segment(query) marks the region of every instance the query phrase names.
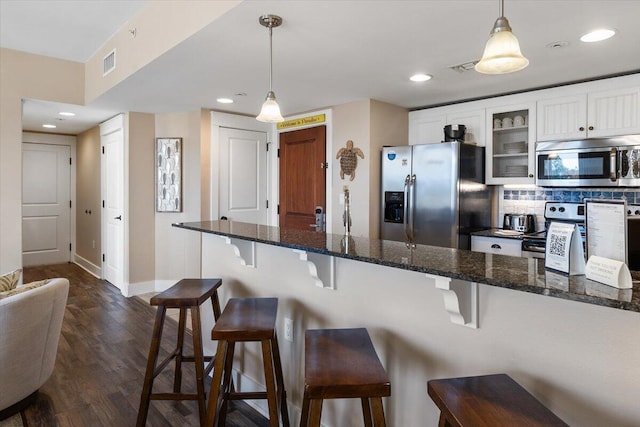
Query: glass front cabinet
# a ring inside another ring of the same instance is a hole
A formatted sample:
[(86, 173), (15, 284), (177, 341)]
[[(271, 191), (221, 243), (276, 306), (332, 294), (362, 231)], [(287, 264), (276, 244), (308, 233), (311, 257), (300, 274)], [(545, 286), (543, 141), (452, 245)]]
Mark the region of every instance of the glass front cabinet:
[(486, 183), (491, 185), (512, 184), (534, 184), (535, 168), (535, 103), (527, 103), (486, 109), (486, 116)]

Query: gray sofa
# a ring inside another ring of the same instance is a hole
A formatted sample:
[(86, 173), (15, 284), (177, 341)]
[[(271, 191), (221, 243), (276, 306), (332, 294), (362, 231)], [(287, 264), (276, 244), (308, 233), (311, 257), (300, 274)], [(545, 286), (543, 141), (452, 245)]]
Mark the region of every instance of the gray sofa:
[(34, 400), (38, 390), (49, 378), (53, 371), (69, 288), (69, 280), (62, 278), (51, 279), (45, 284), (16, 292), (0, 296), (0, 420), (20, 411)]

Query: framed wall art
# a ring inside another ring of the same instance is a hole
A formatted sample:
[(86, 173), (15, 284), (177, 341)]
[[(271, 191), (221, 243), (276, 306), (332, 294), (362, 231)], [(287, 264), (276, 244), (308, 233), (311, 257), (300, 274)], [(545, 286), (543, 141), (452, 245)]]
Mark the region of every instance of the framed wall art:
[(183, 207), (182, 194), (182, 138), (156, 138), (156, 212), (182, 212)]

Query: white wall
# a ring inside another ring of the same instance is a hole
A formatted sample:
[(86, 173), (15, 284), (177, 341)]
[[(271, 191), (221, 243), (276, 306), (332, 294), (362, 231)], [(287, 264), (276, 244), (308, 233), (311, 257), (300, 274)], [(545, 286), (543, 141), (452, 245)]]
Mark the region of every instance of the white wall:
[(198, 233), (184, 233), (170, 225), (177, 222), (201, 221), (201, 111), (183, 113), (157, 114), (155, 122), (155, 137), (181, 137), (183, 141), (183, 213), (155, 213), (155, 268), (156, 290), (161, 290), (183, 278), (200, 277), (200, 238)]
[(101, 180), (100, 172), (101, 156), (100, 129), (96, 126), (78, 135), (76, 171), (77, 175), (77, 201), (76, 206), (77, 224), (76, 261), (95, 274), (100, 274), (101, 266)]
[[(289, 405), (293, 414), (293, 424), (298, 420), (303, 390), (304, 366), (304, 329), (318, 328), (366, 327), (382, 362), (390, 376), (392, 396), (384, 401), (388, 425), (400, 427), (437, 425), (439, 411), (427, 395), (426, 384), (428, 379), (488, 374), (504, 372), (512, 377), (568, 424), (582, 427), (637, 426), (640, 414), (637, 398), (640, 394), (640, 370), (637, 366), (640, 356), (640, 315), (636, 313), (488, 286), (480, 286), (480, 328), (476, 330), (452, 324), (444, 308), (442, 295), (424, 274), (337, 258), (337, 291), (315, 288), (306, 267), (290, 249), (258, 244), (256, 269), (241, 266), (230, 248), (214, 235), (203, 234), (203, 277), (223, 277), (222, 304), (231, 296), (279, 297), (278, 332)], [(361, 424), (361, 412), (359, 400), (325, 402), (322, 420), (327, 427)], [(258, 347), (246, 345), (237, 355), (235, 367), (254, 379), (262, 378)], [(282, 324), (285, 316), (294, 320), (294, 342), (285, 341)], [(215, 346), (204, 332), (205, 347), (211, 352)], [(212, 315), (207, 313), (205, 331), (212, 325)], [(199, 234), (192, 231), (180, 230), (185, 234)]]
[(40, 99), (81, 105), (83, 98), (83, 64), (74, 62), (66, 61), (0, 48), (0, 92), (2, 99), (0, 106), (0, 273), (10, 271), (22, 265), (22, 225), (21, 220), (22, 186), (21, 180), (22, 170), (22, 98)]

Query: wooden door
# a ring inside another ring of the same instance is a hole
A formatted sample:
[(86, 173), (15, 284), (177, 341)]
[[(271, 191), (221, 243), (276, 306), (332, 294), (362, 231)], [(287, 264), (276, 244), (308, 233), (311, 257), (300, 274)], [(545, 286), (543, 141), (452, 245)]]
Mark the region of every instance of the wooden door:
[(279, 182), (279, 227), (312, 230), (315, 225), (315, 210), (318, 205), (325, 211), (326, 157), (326, 126), (319, 126), (301, 130), (281, 133), (279, 140), (279, 165), (280, 169)]
[(23, 178), (22, 211), (23, 265), (28, 266), (69, 262), (71, 253), (70, 242), (70, 174), (71, 170), (70, 159), (70, 146), (24, 143), (22, 164)]

